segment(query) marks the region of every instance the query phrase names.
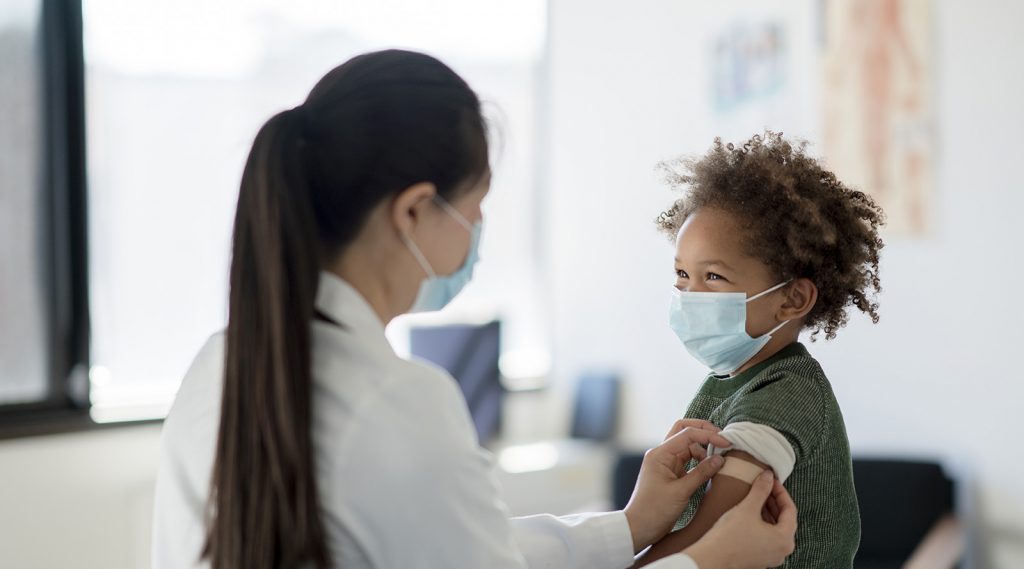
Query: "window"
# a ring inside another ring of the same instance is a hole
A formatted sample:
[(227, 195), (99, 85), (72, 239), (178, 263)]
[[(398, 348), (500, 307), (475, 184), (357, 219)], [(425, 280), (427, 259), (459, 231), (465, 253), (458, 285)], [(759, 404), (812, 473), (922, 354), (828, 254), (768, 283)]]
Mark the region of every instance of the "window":
[(56, 416), (81, 419), (87, 405), (88, 312), (85, 301), (84, 200), (82, 145), (82, 107), (80, 11), (74, 1), (21, 0), (5, 2), (0, 10), (0, 225), (0, 423), (46, 422)]
[(44, 278), (42, 222), (44, 218), (42, 199), (42, 110), (40, 106), (42, 87), (42, 73), (40, 41), (40, 4), (36, 2), (14, 3), (0, 15), (0, 124), (5, 125), (0, 130), (0, 258), (4, 267), (0, 275), (0, 366), (4, 377), (0, 385), (0, 403), (26, 403), (45, 399), (48, 389), (49, 364), (46, 349), (46, 306)]
[(225, 325), (231, 226), (241, 172), (251, 141), (260, 125), (275, 112), (299, 104), (316, 81), (331, 68), (358, 53), (386, 47), (407, 47), (435, 53), (462, 74), (478, 90), (498, 125), (495, 176), (488, 204), (478, 277), (446, 316), (495, 315), (504, 317), (507, 349), (543, 361), (545, 350), (532, 219), (536, 212), (537, 94), (544, 34), (545, 4), (540, 0), (513, 3), (449, 0), (428, 3), (304, 1), (286, 3), (131, 0), (85, 0), (84, 5), (89, 201), (89, 234), (93, 417), (101, 421), (163, 415), (199, 346)]

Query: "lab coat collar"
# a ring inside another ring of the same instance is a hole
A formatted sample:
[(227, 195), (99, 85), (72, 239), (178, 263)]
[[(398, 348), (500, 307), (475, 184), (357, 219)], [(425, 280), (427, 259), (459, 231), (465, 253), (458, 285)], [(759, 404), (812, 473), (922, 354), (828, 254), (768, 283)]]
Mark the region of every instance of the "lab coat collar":
[(394, 353), (386, 338), (384, 325), (365, 298), (350, 284), (336, 275), (327, 271), (321, 271), (315, 305), (317, 310), (344, 329), (372, 344), (384, 348), (389, 352)]

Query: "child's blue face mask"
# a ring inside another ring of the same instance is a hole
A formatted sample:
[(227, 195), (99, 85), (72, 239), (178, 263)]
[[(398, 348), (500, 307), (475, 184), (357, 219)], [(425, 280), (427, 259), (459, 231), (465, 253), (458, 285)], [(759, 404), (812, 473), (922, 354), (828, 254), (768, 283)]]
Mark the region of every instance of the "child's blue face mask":
[(475, 265), (479, 259), (478, 250), (482, 226), (482, 221), (472, 225), (461, 213), (439, 196), (434, 201), (471, 234), (470, 246), (463, 264), (454, 273), (447, 275), (437, 275), (430, 264), (415, 243), (409, 238), (404, 239), (405, 243), (427, 275), (426, 279), (421, 284), (419, 292), (409, 312), (424, 312), (441, 310), (454, 299), (471, 279)]
[(756, 355), (770, 340), (773, 334), (789, 321), (784, 321), (766, 334), (757, 338), (750, 337), (746, 331), (746, 304), (786, 286), (788, 280), (747, 299), (745, 293), (689, 292), (674, 289), (669, 314), (669, 324), (689, 353), (696, 359), (720, 375), (731, 374)]

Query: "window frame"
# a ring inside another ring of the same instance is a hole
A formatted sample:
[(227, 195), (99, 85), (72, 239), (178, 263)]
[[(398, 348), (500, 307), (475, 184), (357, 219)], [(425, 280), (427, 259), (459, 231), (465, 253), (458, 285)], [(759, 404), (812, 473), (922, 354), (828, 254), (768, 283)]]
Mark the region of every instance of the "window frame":
[(96, 427), (89, 414), (89, 357), (90, 335), (88, 297), (87, 198), (86, 187), (83, 22), (81, 0), (42, 0), (38, 35), (41, 52), (41, 175), (38, 188), (42, 199), (42, 255), (46, 305), (46, 328), (48, 364), (47, 396), (35, 402), (0, 404), (0, 439)]

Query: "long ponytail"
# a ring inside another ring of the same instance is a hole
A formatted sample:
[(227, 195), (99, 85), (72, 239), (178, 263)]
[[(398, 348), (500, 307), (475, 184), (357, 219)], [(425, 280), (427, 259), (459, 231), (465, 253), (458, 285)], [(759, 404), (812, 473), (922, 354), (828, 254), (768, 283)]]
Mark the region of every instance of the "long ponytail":
[(312, 424), (311, 330), (320, 269), (354, 240), (374, 206), (417, 182), (433, 182), (441, 195), (450, 200), (489, 171), (487, 141), (478, 97), (456, 73), (435, 58), (414, 52), (391, 50), (361, 55), (332, 70), (316, 85), (303, 105), (272, 117), (257, 134), (243, 173), (234, 228), (223, 396), (208, 508), (206, 541), (201, 555), (216, 569), (253, 569), (292, 568), (310, 564), (320, 568), (332, 565), (319, 503)]
[(307, 559), (322, 568), (329, 564), (319, 511), (311, 436), (311, 388), (310, 338), (319, 263), (315, 222), (302, 169), (301, 119), (295, 110), (280, 113), (267, 122), (257, 135), (243, 175), (234, 229), (223, 398), (214, 472), (209, 529), (203, 556), (209, 556), (213, 569), (297, 567)]

